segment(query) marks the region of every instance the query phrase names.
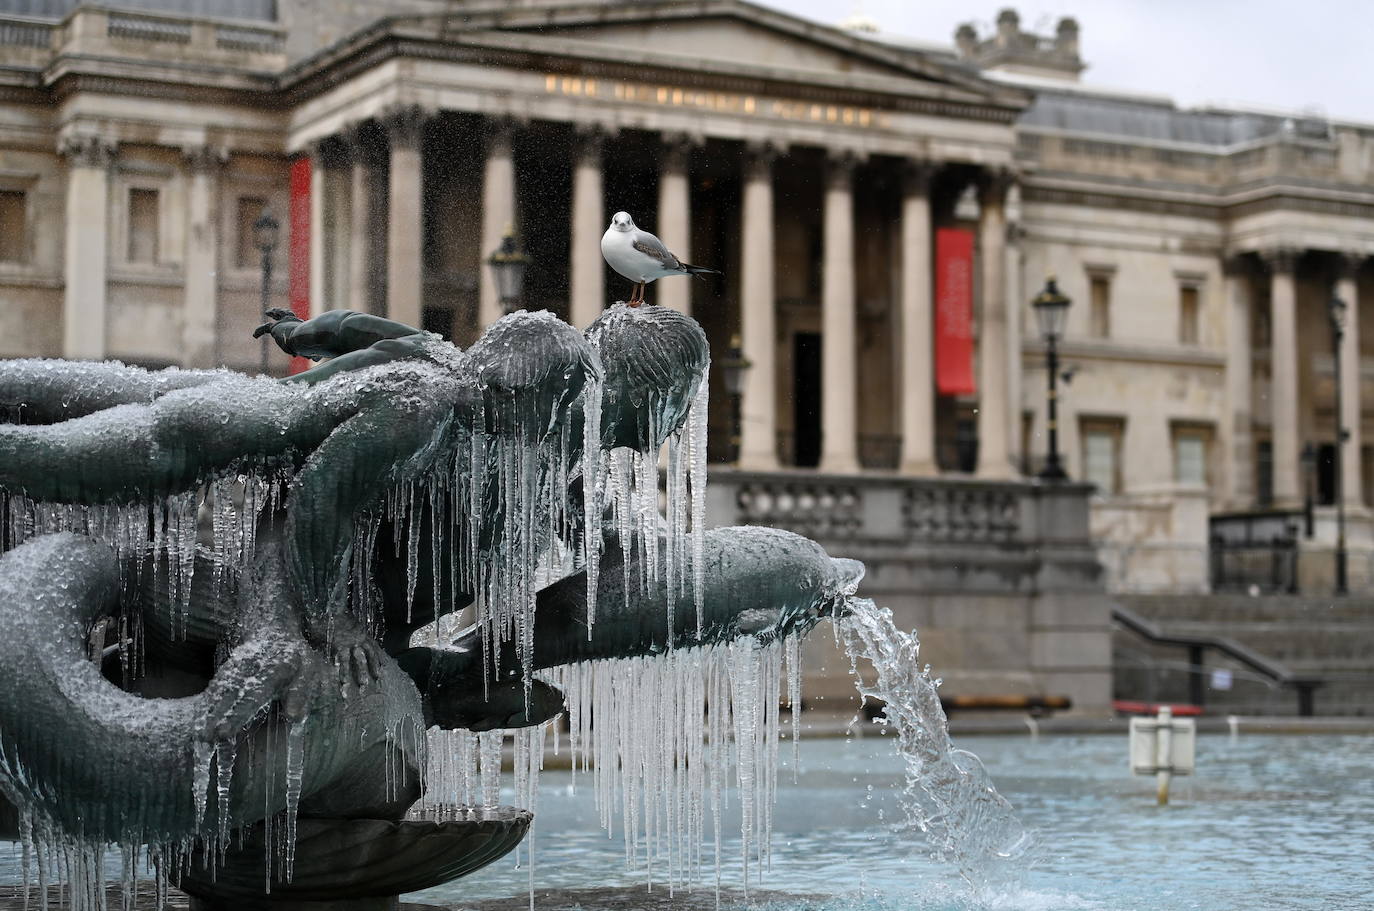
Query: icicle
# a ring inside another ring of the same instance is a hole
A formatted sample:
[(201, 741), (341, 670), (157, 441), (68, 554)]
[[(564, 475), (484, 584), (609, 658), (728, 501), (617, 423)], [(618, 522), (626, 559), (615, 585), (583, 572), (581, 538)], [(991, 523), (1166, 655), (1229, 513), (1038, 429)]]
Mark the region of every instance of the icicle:
[(297, 815), (301, 795), (305, 758), (305, 722), (292, 722), (288, 728), (287, 743), (285, 795), (284, 861), (282, 871), (284, 881), (289, 883), (293, 878), (296, 837)]
[(704, 599), (705, 576), (704, 548), (706, 524), (707, 444), (709, 393), (708, 366), (704, 370), (695, 396), (689, 410), (688, 423), (690, 451), (691, 531), (694, 601), (697, 614), (697, 632), (700, 637), (704, 620)]
[(206, 807), (210, 785), (211, 766), (215, 750), (211, 743), (195, 739), (192, 746), (192, 794), (195, 808), (197, 829), (204, 825)]

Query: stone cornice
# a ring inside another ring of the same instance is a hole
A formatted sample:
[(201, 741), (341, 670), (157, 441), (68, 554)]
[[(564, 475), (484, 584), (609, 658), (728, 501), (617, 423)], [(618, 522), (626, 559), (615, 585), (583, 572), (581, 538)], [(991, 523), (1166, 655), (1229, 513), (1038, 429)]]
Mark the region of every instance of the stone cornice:
[(1374, 194), (1359, 186), (1337, 187), (1299, 186), (1277, 180), (1264, 186), (1248, 185), (1244, 188), (1206, 187), (1183, 189), (1175, 187), (1154, 187), (1138, 181), (1131, 182), (1036, 172), (1026, 176), (1023, 182), (1023, 200), (1030, 202), (1068, 204), (1215, 219), (1222, 216), (1234, 218), (1270, 211), (1296, 211), (1374, 219)]
[(810, 103), (870, 106), (889, 111), (947, 117), (1011, 125), (1021, 109), (964, 92), (910, 78), (871, 77), (709, 61), (684, 56), (619, 50), (595, 43), (503, 32), (462, 32), (439, 40), (435, 35), (391, 25), (361, 32), (352, 40), (283, 74), (284, 98), (290, 105), (311, 98), (354, 76), (396, 57), (496, 66), (601, 79), (659, 83), (782, 97), (803, 97)]
[[(1151, 364), (1167, 363), (1202, 368), (1224, 368), (1226, 363), (1226, 353), (1207, 349), (1177, 346), (1129, 344), (1070, 337), (1059, 342), (1057, 348), (1060, 357), (1084, 360), (1124, 361)], [(1022, 341), (1022, 353), (1043, 358), (1047, 349), (1042, 339), (1029, 338)]]

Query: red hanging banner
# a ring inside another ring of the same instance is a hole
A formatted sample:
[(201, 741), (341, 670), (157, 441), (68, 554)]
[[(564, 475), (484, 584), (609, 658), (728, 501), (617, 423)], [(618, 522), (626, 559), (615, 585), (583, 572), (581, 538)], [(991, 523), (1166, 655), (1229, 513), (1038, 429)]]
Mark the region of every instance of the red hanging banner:
[[(290, 172), (290, 195), (288, 219), (288, 289), (290, 308), (302, 321), (310, 318), (310, 271), (311, 190), (312, 170), (309, 156), (303, 156), (293, 161)], [(288, 371), (293, 375), (302, 372), (312, 365), (307, 358), (293, 357)]]
[(973, 369), (973, 231), (959, 228), (938, 228), (935, 237), (935, 357), (937, 394), (959, 396), (973, 395), (977, 392)]

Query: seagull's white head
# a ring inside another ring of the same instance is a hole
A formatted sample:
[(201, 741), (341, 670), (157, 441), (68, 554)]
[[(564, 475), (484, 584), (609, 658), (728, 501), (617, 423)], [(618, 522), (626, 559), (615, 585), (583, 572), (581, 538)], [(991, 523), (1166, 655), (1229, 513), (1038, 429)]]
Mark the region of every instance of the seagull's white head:
[(629, 213), (621, 211), (613, 215), (610, 226), (610, 229), (621, 232), (629, 232), (635, 229), (635, 225)]

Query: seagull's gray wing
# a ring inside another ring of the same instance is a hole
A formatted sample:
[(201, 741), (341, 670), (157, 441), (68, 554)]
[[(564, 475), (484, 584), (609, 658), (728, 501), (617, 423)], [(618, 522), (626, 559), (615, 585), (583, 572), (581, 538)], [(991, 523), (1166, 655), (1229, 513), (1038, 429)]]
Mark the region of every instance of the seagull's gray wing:
[(678, 258), (666, 248), (656, 236), (643, 230), (637, 230), (632, 244), (634, 249), (656, 260), (666, 269), (681, 270), (682, 265)]

